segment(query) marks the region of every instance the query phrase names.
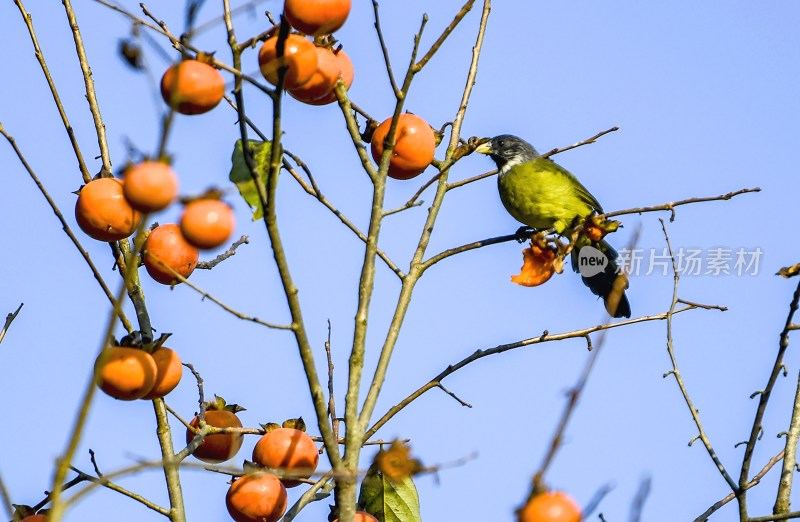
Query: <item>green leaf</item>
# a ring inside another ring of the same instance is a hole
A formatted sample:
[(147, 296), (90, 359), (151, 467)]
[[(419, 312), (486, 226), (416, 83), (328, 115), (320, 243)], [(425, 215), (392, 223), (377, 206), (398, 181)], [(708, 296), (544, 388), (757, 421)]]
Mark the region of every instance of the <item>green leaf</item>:
[[(253, 221), (263, 218), (263, 210), (256, 186), (244, 158), (242, 140), (240, 139), (236, 141), (232, 157), (232, 166), (229, 178), (237, 187), (241, 195), (253, 211)], [(248, 144), (254, 160), (256, 170), (262, 182), (266, 183), (266, 179), (269, 169), (269, 164), (271, 156), (271, 141), (262, 142), (249, 140)]]
[(418, 493), (413, 481), (410, 476), (398, 481), (393, 481), (387, 478), (373, 465), (362, 482), (358, 503), (367, 512), (374, 516), (381, 522), (421, 522)]

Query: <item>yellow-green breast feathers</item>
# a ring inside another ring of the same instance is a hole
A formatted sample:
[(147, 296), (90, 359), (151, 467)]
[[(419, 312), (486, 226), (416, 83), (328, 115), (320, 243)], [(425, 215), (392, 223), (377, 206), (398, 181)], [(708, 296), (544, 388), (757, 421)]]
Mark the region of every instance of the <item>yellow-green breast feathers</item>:
[(507, 211), (517, 220), (529, 226), (539, 229), (554, 228), (560, 233), (570, 225), (576, 217), (584, 218), (595, 211), (602, 213), (602, 207), (581, 183), (568, 171), (546, 158), (538, 157), (512, 166), (498, 176), (498, 187), (501, 200)]

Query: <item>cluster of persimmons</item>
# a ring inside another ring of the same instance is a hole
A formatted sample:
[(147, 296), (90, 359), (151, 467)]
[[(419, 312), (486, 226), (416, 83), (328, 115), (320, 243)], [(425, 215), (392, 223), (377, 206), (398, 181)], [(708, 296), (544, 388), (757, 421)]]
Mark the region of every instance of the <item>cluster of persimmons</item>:
[[(74, 212), (79, 226), (89, 237), (106, 242), (122, 240), (138, 231), (146, 235), (140, 256), (148, 274), (157, 282), (172, 286), (190, 275), (198, 263), (199, 250), (216, 249), (228, 240), (234, 228), (233, 211), (213, 190), (200, 197), (185, 200), (181, 222), (159, 225), (146, 232), (142, 222), (148, 214), (165, 209), (178, 199), (178, 177), (166, 160), (160, 158), (125, 167), (122, 177), (98, 177), (81, 188)], [(287, 91), (293, 98), (310, 105), (325, 105), (338, 101), (335, 90), (340, 81), (349, 90), (354, 78), (354, 64), (331, 35), (346, 22), (352, 0), (285, 0), (283, 14), (294, 31), (281, 37), (277, 28), (268, 34), (258, 53), (258, 66), (266, 81)], [(315, 473), (320, 452), (299, 418), (282, 423), (262, 425), (264, 433), (253, 450), (252, 462), (246, 461), (243, 475), (232, 481), (225, 502), (230, 514), (238, 522), (276, 522), (287, 511), (287, 489), (301, 484)], [(122, 400), (155, 399), (164, 397), (180, 383), (183, 365), (177, 353), (158, 342), (147, 341), (110, 347), (97, 358), (95, 373), (98, 386), (109, 396)], [(408, 112), (399, 116), (392, 141), (387, 139), (394, 119), (372, 123), (371, 154), (379, 164), (387, 145), (392, 147), (387, 175), (403, 181), (418, 176), (431, 164), (437, 144), (436, 133), (424, 119)], [(175, 112), (187, 115), (203, 114), (215, 108), (224, 97), (225, 81), (209, 54), (200, 53), (168, 68), (160, 83), (163, 99)], [(204, 405), (203, 415), (195, 416), (186, 429), (186, 445), (194, 445), (193, 456), (207, 463), (222, 463), (234, 457), (243, 443), (242, 431), (214, 432), (216, 428), (234, 430), (243, 426), (236, 413), (243, 408), (217, 397)], [(518, 513), (519, 522), (577, 522), (582, 518), (579, 506), (563, 492), (541, 492), (533, 495)], [(359, 510), (355, 522), (379, 522), (373, 515)]]

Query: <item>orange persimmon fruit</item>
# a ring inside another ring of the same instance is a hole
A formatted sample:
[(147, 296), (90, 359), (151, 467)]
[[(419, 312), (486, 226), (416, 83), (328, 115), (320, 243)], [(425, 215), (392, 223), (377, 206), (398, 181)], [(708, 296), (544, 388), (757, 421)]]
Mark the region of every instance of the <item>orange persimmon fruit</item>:
[(150, 354), (138, 348), (113, 346), (98, 357), (95, 364), (95, 378), (97, 384), (103, 392), (116, 399), (129, 401), (142, 398), (153, 388), (158, 370), (155, 360)]
[(187, 115), (194, 115), (206, 113), (216, 107), (223, 98), (225, 85), (224, 79), (221, 73), (211, 65), (200, 60), (188, 59), (175, 64), (168, 68), (162, 77), (160, 85), (161, 94), (165, 102), (177, 112)]
[(141, 219), (141, 214), (131, 206), (124, 196), (124, 180), (113, 178), (98, 178), (91, 181), (81, 188), (75, 208), (75, 216), (79, 226), (85, 233), (96, 240), (109, 242), (123, 239), (131, 235), (136, 229)]
[(199, 250), (188, 242), (182, 235), (179, 225), (175, 224), (165, 224), (156, 227), (149, 234), (143, 249), (143, 261), (148, 274), (156, 281), (165, 285), (173, 285), (181, 282), (170, 269), (187, 279), (195, 268), (199, 258)]
[[(411, 179), (422, 173), (433, 160), (436, 146), (435, 134), (427, 122), (419, 116), (409, 113), (400, 114), (395, 134), (395, 143), (390, 160), (388, 175), (393, 178), (403, 180)], [(379, 163), (384, 150), (384, 142), (390, 129), (392, 117), (379, 124), (372, 137), (371, 150), (374, 160)]]

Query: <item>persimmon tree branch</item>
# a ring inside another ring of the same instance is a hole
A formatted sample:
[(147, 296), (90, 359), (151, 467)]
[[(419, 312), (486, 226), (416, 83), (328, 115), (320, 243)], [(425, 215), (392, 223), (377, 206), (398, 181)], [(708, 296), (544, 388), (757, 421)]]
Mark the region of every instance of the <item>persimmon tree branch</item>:
[[(790, 496), (794, 472), (797, 464), (796, 458), (798, 439), (800, 439), (800, 383), (799, 381), (792, 412), (790, 427), (787, 433), (785, 448), (785, 457), (783, 462), (775, 506), (773, 512), (777, 514), (788, 513), (790, 505)], [(800, 291), (800, 284), (799, 282), (794, 298), (790, 307), (790, 312), (780, 336), (780, 346), (784, 351), (789, 343), (789, 333), (794, 330), (793, 316), (798, 307), (798, 291)]]
[(72, 147), (74, 151), (84, 182), (88, 183), (92, 176), (89, 171), (84, 160), (79, 144), (75, 135), (74, 130), (69, 120), (54, 81), (51, 75), (42, 51), (39, 45), (32, 22), (32, 17), (26, 10), (21, 0), (14, 0), (25, 22), (34, 50), (36, 58), (39, 63), (53, 98)]
[(98, 476), (93, 476), (73, 466), (70, 468), (79, 475), (74, 480), (81, 479), (81, 481), (86, 481), (91, 482), (123, 495), (166, 517), (169, 517), (170, 512), (169, 509), (163, 507), (149, 500), (140, 494), (135, 493), (105, 478), (99, 471), (93, 459), (94, 468), (98, 471)]
[(783, 331), (780, 338), (776, 359), (766, 385), (764, 389), (758, 394), (759, 400), (751, 430), (746, 445), (739, 478), (737, 500), (739, 504), (739, 513), (742, 520), (748, 520), (746, 497), (747, 491), (745, 486), (749, 481), (749, 473), (756, 443), (763, 428), (762, 421), (772, 392), (783, 367), (783, 359), (789, 344), (789, 327), (793, 322), (793, 318), (800, 304), (800, 282), (799, 280), (789, 306), (789, 310)]
[[(61, 485), (64, 481), (82, 435), (92, 402), (97, 389), (95, 371), (93, 370), (90, 375), (83, 394), (78, 411), (69, 435), (67, 446), (63, 453), (57, 460), (52, 489), (52, 505), (48, 515), (48, 520), (52, 522), (59, 522), (63, 516), (66, 507), (61, 497)], [(120, 303), (127, 286), (124, 280), (117, 295), (114, 300), (114, 311), (112, 317), (108, 320), (97, 359), (102, 359), (109, 349), (114, 329), (114, 316), (119, 314)], [(131, 270), (124, 270), (126, 279)]]
[[(389, 362), (410, 302), (415, 284), (424, 272), (422, 261), (428, 246), (446, 191), (447, 176), (443, 175), (440, 179), (434, 199), (431, 206), (413, 257), (409, 274), (404, 278), (397, 306), (377, 364), (375, 373), (364, 403), (359, 421), (365, 431), (373, 411), (379, 394), (384, 381)], [(448, 169), (457, 148), (461, 129), (477, 74), (479, 61), (491, 6), (491, 0), (485, 0), (479, 24), (471, 61), (467, 73), (464, 90), (453, 122), (450, 140), (446, 154), (443, 173)], [(447, 35), (453, 30), (451, 25), (446, 29)], [(463, 17), (460, 12), (455, 19), (460, 21)], [(468, 2), (462, 10), (467, 7), (471, 7), (472, 3)], [(431, 51), (439, 48), (434, 46)]]
[[(243, 148), (243, 157), (256, 187), (264, 213), (263, 219), (272, 248), (273, 256), (279, 275), (292, 319), (292, 329), (306, 376), (319, 428), (332, 465), (336, 468), (340, 459), (339, 448), (333, 435), (332, 428), (327, 419), (327, 403), (316, 368), (312, 347), (307, 335), (297, 288), (292, 278), (278, 225), (276, 209), (276, 197), (279, 174), (282, 166), (281, 125), (281, 97), (286, 68), (279, 70), (278, 84), (272, 96), (273, 119), (271, 155), (265, 184), (261, 178), (260, 173), (253, 159), (249, 145), (241, 77), (236, 75), (234, 92), (239, 120), (239, 127)], [(223, 0), (226, 30), (235, 68), (241, 69), (241, 50), (237, 42), (230, 14), (229, 0)], [(283, 54), (285, 41), (288, 35), (289, 25), (283, 22), (278, 35), (277, 51), (279, 58)]]
[(699, 411), (694, 405), (689, 395), (678, 366), (674, 350), (673, 333), (673, 315), (679, 303), (678, 290), (680, 278), (680, 273), (666, 226), (663, 219), (659, 219), (667, 246), (671, 261), (673, 273), (673, 288), (672, 297), (666, 320), (666, 339), (667, 351), (673, 368), (663, 376), (673, 375), (689, 410), (693, 420), (698, 430), (697, 436), (702, 443), (720, 473), (733, 492), (738, 490), (737, 484), (729, 474), (714, 449), (709, 438), (706, 433), (699, 415)]
[[(550, 441), (549, 447), (539, 468), (534, 475), (531, 496), (541, 492), (545, 489), (544, 476), (555, 457), (562, 444), (567, 425), (577, 407), (579, 399), (584, 390), (600, 352), (605, 343), (608, 329), (601, 331), (599, 341), (594, 349), (590, 351), (589, 355), (577, 382), (573, 388), (569, 390), (567, 402), (554, 434)], [(586, 337), (588, 343), (591, 343), (588, 333)]]
[(786, 434), (785, 453), (785, 457), (783, 461), (779, 483), (776, 500), (772, 513), (780, 514), (789, 512), (790, 504), (790, 497), (794, 473), (797, 467), (797, 446), (800, 439), (800, 375), (793, 405), (789, 430)]
[[(129, 19), (134, 23), (153, 31), (169, 39), (174, 49), (182, 53), (186, 53), (191, 52), (195, 55), (203, 51), (188, 42), (182, 41), (171, 32), (163, 21), (159, 21), (147, 8), (144, 4), (140, 4), (144, 13), (158, 24), (161, 23), (163, 26), (153, 24), (130, 12), (119, 6), (105, 0), (93, 0), (123, 15)], [(230, 65), (215, 58), (211, 58), (212, 65), (246, 81), (261, 91), (270, 96), (274, 95), (274, 90), (269, 88), (251, 76), (244, 74), (238, 67)], [(237, 51), (241, 52), (242, 48)]]
[[(606, 218), (622, 215), (649, 212), (664, 211), (668, 211), (672, 212), (674, 217), (674, 208), (678, 206), (714, 201), (729, 200), (736, 196), (747, 193), (755, 192), (759, 192), (761, 188), (754, 188), (752, 189), (742, 189), (722, 195), (713, 197), (701, 197), (691, 198), (656, 206), (646, 207), (640, 207), (607, 213), (602, 216)], [(510, 241), (517, 240), (518, 236), (515, 234), (510, 234), (476, 241), (469, 243), (443, 251), (422, 262), (421, 269), (426, 270), (435, 264), (447, 258), (457, 254), (483, 247)]]
[(12, 503), (9, 492), (1, 476), (0, 477), (0, 500), (9, 520), (13, 515), (14, 509)]
[[(540, 336), (501, 345), (486, 349), (479, 349), (470, 355), (449, 366), (390, 409), (366, 431), (365, 436), (371, 437), (395, 415), (419, 397), (428, 391), (439, 386), (442, 381), (449, 376), (472, 363), (485, 357), (502, 353), (512, 350), (547, 342), (561, 341), (567, 339), (583, 338), (595, 332), (646, 322), (666, 320), (668, 312), (659, 314), (630, 319), (613, 323), (601, 324), (583, 329), (559, 334), (551, 334), (545, 330)], [(703, 305), (691, 304), (674, 310), (673, 315), (692, 310), (711, 308)]]
[(93, 276), (98, 283), (114, 309), (118, 311), (118, 316), (123, 326), (129, 333), (133, 331), (133, 327), (121, 307), (117, 306), (116, 299), (89, 255), (73, 232), (59, 208), (17, 145), (15, 139), (0, 125), (0, 132), (11, 146), (20, 162), (45, 199), (61, 225), (64, 232), (78, 251), (88, 266)]
[[(315, 198), (326, 208), (332, 213), (363, 242), (367, 241), (366, 235), (344, 214), (334, 205), (327, 198), (315, 184), (308, 168), (300, 159), (284, 150), (284, 154), (288, 156), (306, 173), (309, 178), (310, 182), (303, 180), (295, 169), (291, 165), (288, 160), (284, 160), (284, 167), (297, 182), (305, 192)], [(387, 266), (391, 270), (401, 279), (405, 274), (400, 269), (382, 249), (378, 248), (376, 253)]]
[(686, 199), (655, 206), (633, 208), (604, 214), (603, 217), (608, 218), (628, 214), (638, 214), (662, 211), (668, 211), (671, 213), (670, 222), (675, 221), (675, 207), (691, 204), (715, 201), (726, 201), (742, 194), (760, 192), (761, 188), (746, 188), (718, 196), (704, 197), (698, 197)]
[[(760, 483), (761, 479), (779, 462), (783, 460), (784, 454), (783, 449), (782, 451), (770, 459), (765, 465), (748, 483), (745, 489), (749, 489)], [(719, 501), (715, 503), (701, 515), (695, 518), (693, 522), (703, 522), (707, 521), (709, 516), (721, 508), (728, 503), (736, 498), (736, 494), (732, 492)]]
[(379, 6), (377, 0), (373, 0), (374, 24), (375, 30), (378, 37), (381, 50), (383, 57), (388, 78), (393, 92), (396, 98), (401, 98), (403, 94), (396, 82), (390, 60), (388, 49), (385, 42), (380, 21)]
[(79, 26), (70, 0), (62, 0), (72, 32), (76, 51), (84, 79), (86, 94), (95, 128), (103, 169), (110, 174), (112, 167), (105, 126), (100, 111), (93, 79)]
[(6, 334), (12, 323), (16, 318), (20, 312), (24, 304), (25, 303), (21, 303), (17, 309), (13, 312), (8, 313), (3, 326), (0, 330), (0, 342), (1, 344)]
[(292, 330), (294, 326), (280, 324), (264, 321), (256, 317), (239, 312), (204, 290), (179, 273), (172, 267), (162, 261), (157, 255), (150, 253), (150, 257), (162, 268), (167, 271), (177, 280), (201, 295), (204, 299), (208, 299), (230, 314), (242, 320), (251, 322), (273, 329)]

